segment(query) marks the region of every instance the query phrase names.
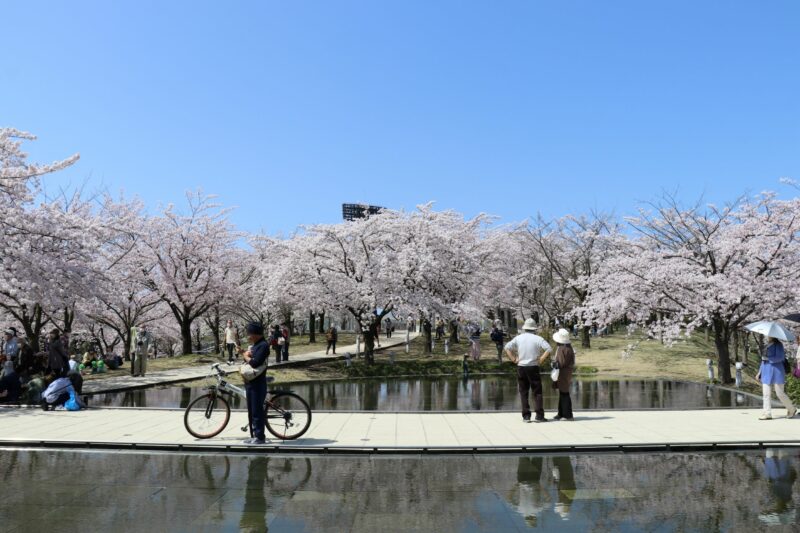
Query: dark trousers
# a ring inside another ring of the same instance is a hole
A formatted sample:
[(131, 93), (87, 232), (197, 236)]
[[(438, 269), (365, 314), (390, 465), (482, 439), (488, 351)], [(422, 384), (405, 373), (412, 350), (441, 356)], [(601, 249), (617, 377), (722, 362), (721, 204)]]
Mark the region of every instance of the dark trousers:
[(533, 391), (536, 418), (544, 418), (542, 387), (539, 366), (517, 366), (518, 380), (518, 389), (520, 394), (522, 406), (522, 417), (528, 419), (532, 416), (529, 403), (529, 391)]
[(261, 377), (249, 383), (245, 384), (247, 404), (251, 436), (261, 440), (265, 440), (265, 414), (264, 407), (267, 391), (267, 386), (265, 378)]
[(571, 399), (569, 392), (560, 392), (559, 395), (558, 416), (560, 417), (569, 419), (573, 418), (572, 404)]
[(504, 345), (503, 343), (496, 343), (496, 347), (498, 359), (502, 362), (502, 360)]
[(281, 352), (283, 362), (284, 361), (288, 361), (289, 355), (289, 344), (290, 344), (287, 340), (282, 347)]
[(68, 401), (70, 397), (68, 392), (62, 392), (53, 403), (49, 403), (42, 397), (41, 403), (41, 407), (46, 411), (50, 409), (51, 407), (54, 408), (64, 404)]
[(327, 341), (326, 355), (331, 348), (332, 348), (333, 352), (333, 354), (336, 354), (336, 341), (333, 341), (329, 340), (330, 341)]
[(230, 362), (234, 361), (234, 352), (235, 344), (231, 343), (227, 344), (226, 343), (226, 347), (228, 352), (228, 361)]

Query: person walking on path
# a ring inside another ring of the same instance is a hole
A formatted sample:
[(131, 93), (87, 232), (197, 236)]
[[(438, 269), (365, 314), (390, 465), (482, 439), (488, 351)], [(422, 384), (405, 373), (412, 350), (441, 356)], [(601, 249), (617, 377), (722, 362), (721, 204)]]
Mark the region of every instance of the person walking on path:
[(275, 362), (280, 364), (281, 360), (281, 354), (283, 345), (285, 341), (281, 332), (280, 326), (275, 323), (272, 328), (269, 341), (269, 345), (275, 354)]
[(290, 330), (287, 324), (285, 322), (281, 324), (281, 333), (284, 339), (281, 352), (282, 361), (288, 361), (289, 357), (290, 335)]
[(436, 340), (439, 341), (443, 339), (445, 334), (445, 325), (444, 321), (440, 318), (436, 321), (435, 331), (436, 335)]
[(338, 332), (335, 326), (331, 324), (328, 329), (326, 333), (326, 342), (327, 340), (326, 356), (332, 348), (332, 354), (336, 355), (336, 345), (338, 338)]
[(569, 393), (575, 365), (575, 354), (571, 345), (571, 341), (569, 331), (562, 328), (553, 335), (553, 339), (557, 345), (554, 358), (555, 363), (554, 368), (559, 368), (557, 381), (553, 381), (553, 388), (559, 390), (559, 397), (558, 412), (554, 420), (562, 420), (573, 421), (573, 415), (571, 398)]
[(245, 383), (246, 396), (251, 438), (244, 441), (244, 444), (259, 445), (265, 443), (265, 418), (264, 405), (267, 393), (266, 366), (268, 360), (270, 347), (264, 338), (263, 325), (252, 321), (247, 327), (248, 340), (251, 346), (248, 350), (238, 350), (243, 356), (245, 363), (256, 369), (264, 367), (263, 371), (253, 379)]
[(50, 372), (57, 378), (66, 377), (69, 366), (69, 359), (65, 348), (61, 338), (60, 332), (56, 329), (51, 331), (48, 346), (48, 365)]
[(495, 343), (497, 352), (498, 361), (502, 363), (502, 358), (505, 338), (505, 334), (498, 323), (495, 323), (492, 328), (490, 335), (490, 339)]
[(132, 376), (137, 377), (144, 377), (146, 373), (148, 355), (153, 344), (153, 339), (151, 335), (148, 331), (146, 325), (142, 325), (136, 332), (132, 339)]
[(232, 320), (228, 320), (224, 332), (226, 349), (228, 353), (228, 362), (230, 363), (235, 360), (234, 354), (239, 344), (239, 340), (238, 329), (234, 327)]
[(505, 347), (505, 351), (507, 358), (517, 365), (518, 387), (522, 404), (522, 417), (525, 422), (530, 422), (531, 416), (529, 401), (529, 392), (533, 391), (535, 410), (535, 422), (547, 422), (544, 414), (541, 379), (539, 365), (551, 354), (551, 348), (545, 339), (535, 334), (537, 328), (536, 322), (530, 317), (525, 322), (522, 328), (524, 332), (512, 339)]
[(784, 363), (785, 359), (785, 350), (783, 345), (778, 339), (770, 338), (765, 354), (762, 358), (761, 365), (758, 373), (756, 379), (762, 383), (763, 411), (758, 420), (768, 420), (772, 419), (771, 405), (771, 396), (773, 387), (778, 398), (787, 410), (787, 418), (791, 418), (796, 414), (797, 410), (789, 398), (784, 391), (785, 379)]
[(386, 318), (384, 323), (385, 325), (386, 339), (392, 339), (393, 325), (392, 321), (388, 318)]

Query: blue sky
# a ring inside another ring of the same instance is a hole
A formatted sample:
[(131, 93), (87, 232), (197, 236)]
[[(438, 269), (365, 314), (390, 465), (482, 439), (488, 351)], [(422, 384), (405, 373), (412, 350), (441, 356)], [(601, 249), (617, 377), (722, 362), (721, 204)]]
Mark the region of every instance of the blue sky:
[(27, 147), (34, 159), (48, 161), (80, 151), (81, 162), (48, 183), (102, 187), (139, 196), (150, 205), (181, 201), (185, 190), (201, 188), (238, 208), (232, 218), (242, 229), (289, 232), (300, 223), (339, 221), (341, 202), (364, 202), (406, 209), (430, 200), (470, 215), (486, 211), (513, 222), (541, 212), (549, 217), (595, 209), (629, 213), (641, 202), (669, 189), (689, 202), (701, 194), (716, 202), (778, 186), (780, 176), (800, 177), (800, 2), (680, 1), (491, 2), (473, 1), (114, 2), (10, 0), (0, 9), (0, 30), (4, 43), (0, 82), (0, 124), (34, 132), (40, 139)]

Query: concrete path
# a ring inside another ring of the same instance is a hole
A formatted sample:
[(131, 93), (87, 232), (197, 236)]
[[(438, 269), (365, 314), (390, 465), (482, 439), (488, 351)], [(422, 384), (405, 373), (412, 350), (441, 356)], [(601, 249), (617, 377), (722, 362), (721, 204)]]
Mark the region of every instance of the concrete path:
[[(414, 453), (437, 451), (468, 452), (581, 450), (669, 448), (685, 449), (735, 445), (740, 447), (769, 444), (800, 444), (800, 419), (757, 420), (760, 411), (753, 409), (724, 409), (689, 411), (597, 411), (578, 413), (575, 422), (523, 423), (519, 414), (499, 412), (407, 413), (315, 412), (310, 430), (298, 441), (270, 440), (264, 451), (330, 453), (340, 452), (361, 453), (365, 452)], [(247, 423), (246, 412), (234, 411), (226, 430), (215, 439), (199, 440), (189, 435), (183, 425), (184, 410), (168, 409), (93, 409), (77, 412), (46, 412), (36, 409), (0, 408), (0, 445), (88, 447), (177, 451), (201, 450), (212, 451), (244, 451), (240, 444), (245, 435), (239, 428)]]
[[(129, 374), (129, 366), (126, 367), (126, 372), (116, 376), (99, 379), (86, 380), (83, 386), (82, 394), (93, 394), (141, 388), (157, 385), (176, 383), (204, 378), (210, 374), (210, 365), (204, 365), (149, 372), (143, 377), (134, 377)], [(356, 344), (337, 346), (337, 354), (326, 355), (324, 350), (297, 355), (290, 355), (290, 360), (286, 362), (276, 363), (271, 359), (269, 364), (269, 368), (299, 366), (306, 365), (310, 362), (322, 362), (343, 359), (345, 352), (356, 353)], [(381, 351), (391, 348), (401, 346), (405, 343), (405, 332), (397, 334), (391, 339), (381, 339), (382, 347), (375, 351)], [(415, 339), (419, 334), (412, 332), (411, 339)]]

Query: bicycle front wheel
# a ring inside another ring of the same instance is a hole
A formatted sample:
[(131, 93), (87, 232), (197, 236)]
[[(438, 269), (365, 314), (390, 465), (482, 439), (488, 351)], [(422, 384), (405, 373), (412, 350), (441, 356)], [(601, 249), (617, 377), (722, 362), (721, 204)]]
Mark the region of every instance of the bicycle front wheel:
[(212, 393), (197, 398), (189, 404), (185, 411), (184, 420), (185, 427), (190, 434), (195, 437), (201, 439), (206, 439), (214, 437), (223, 431), (229, 422), (230, 416), (230, 406), (223, 396)]
[(265, 403), (266, 425), (268, 431), (277, 438), (284, 440), (294, 440), (303, 435), (309, 428), (312, 416), (310, 408), (303, 398), (292, 392), (278, 392), (268, 398)]

